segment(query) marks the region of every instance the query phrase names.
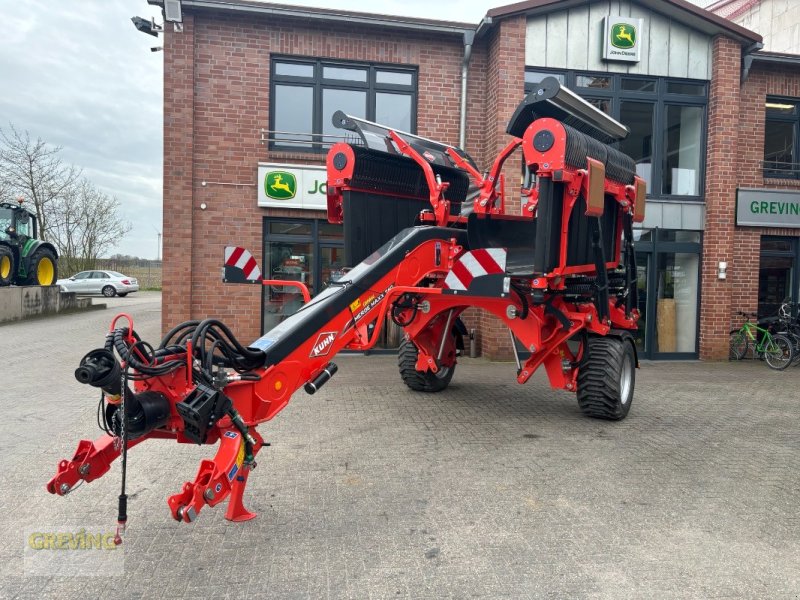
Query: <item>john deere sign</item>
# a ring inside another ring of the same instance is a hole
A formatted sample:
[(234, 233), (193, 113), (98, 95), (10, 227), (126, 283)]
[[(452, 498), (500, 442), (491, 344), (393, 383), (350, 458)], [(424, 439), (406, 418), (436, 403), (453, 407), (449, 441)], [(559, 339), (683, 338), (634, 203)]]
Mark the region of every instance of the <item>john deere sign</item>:
[(264, 180), (264, 189), (266, 196), (273, 199), (280, 200), (292, 199), (296, 196), (297, 188), (297, 181), (295, 175), (287, 171), (268, 171)]
[(641, 46), (640, 40), (643, 33), (643, 20), (629, 17), (606, 17), (604, 25), (604, 59), (611, 61), (639, 62)]
[(776, 227), (785, 228), (800, 228), (800, 192), (783, 190), (757, 189), (740, 188), (737, 192), (736, 224), (742, 226)]
[(326, 191), (326, 167), (289, 165), (287, 164), (259, 163), (258, 168), (258, 207), (273, 207), (323, 210), (327, 210)]

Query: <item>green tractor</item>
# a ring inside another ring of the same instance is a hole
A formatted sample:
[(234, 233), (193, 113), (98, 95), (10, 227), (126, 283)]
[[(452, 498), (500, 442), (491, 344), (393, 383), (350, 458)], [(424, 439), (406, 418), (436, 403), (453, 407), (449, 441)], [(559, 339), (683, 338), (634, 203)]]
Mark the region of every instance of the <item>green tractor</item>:
[(0, 206), (0, 287), (11, 285), (31, 285), (50, 286), (55, 284), (57, 279), (57, 252), (53, 244), (37, 239), (37, 220), (35, 215), (19, 204), (18, 205), (2, 202)]

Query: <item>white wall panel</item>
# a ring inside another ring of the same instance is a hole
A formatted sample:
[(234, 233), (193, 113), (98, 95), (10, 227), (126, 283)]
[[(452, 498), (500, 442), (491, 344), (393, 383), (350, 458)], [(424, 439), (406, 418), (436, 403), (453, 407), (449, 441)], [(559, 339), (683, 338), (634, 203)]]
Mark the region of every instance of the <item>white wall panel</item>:
[[(711, 79), (711, 37), (651, 11), (631, 0), (598, 0), (586, 5), (529, 18), (527, 23), (526, 64), (530, 66), (690, 78), (695, 79)], [(619, 15), (644, 19), (644, 31), (640, 37), (642, 46), (640, 63), (607, 62), (602, 60), (603, 17)]]

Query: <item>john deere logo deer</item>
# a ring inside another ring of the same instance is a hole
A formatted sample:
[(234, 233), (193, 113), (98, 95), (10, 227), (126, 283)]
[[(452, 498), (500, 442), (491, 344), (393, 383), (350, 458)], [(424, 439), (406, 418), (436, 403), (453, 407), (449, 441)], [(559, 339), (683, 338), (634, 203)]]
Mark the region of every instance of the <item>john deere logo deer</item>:
[(632, 25), (625, 23), (619, 23), (614, 25), (613, 25), (611, 33), (611, 44), (616, 47), (624, 49), (631, 48), (636, 45), (636, 28)]
[(287, 200), (295, 197), (297, 189), (297, 182), (294, 174), (284, 171), (274, 171), (267, 174), (264, 181), (264, 187), (266, 195), (270, 198), (280, 200)]

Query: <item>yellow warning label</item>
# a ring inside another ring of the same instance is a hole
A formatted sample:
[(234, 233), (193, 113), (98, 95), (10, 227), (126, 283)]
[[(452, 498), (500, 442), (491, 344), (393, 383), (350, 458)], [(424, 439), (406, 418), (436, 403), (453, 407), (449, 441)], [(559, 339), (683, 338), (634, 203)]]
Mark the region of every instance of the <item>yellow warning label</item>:
[(356, 299), (355, 301), (350, 304), (350, 310), (352, 311), (356, 311), (361, 306), (361, 302), (360, 299)]
[(240, 445), (239, 451), (235, 463), (237, 467), (241, 468), (242, 465), (244, 460), (245, 454), (245, 447), (244, 440)]

